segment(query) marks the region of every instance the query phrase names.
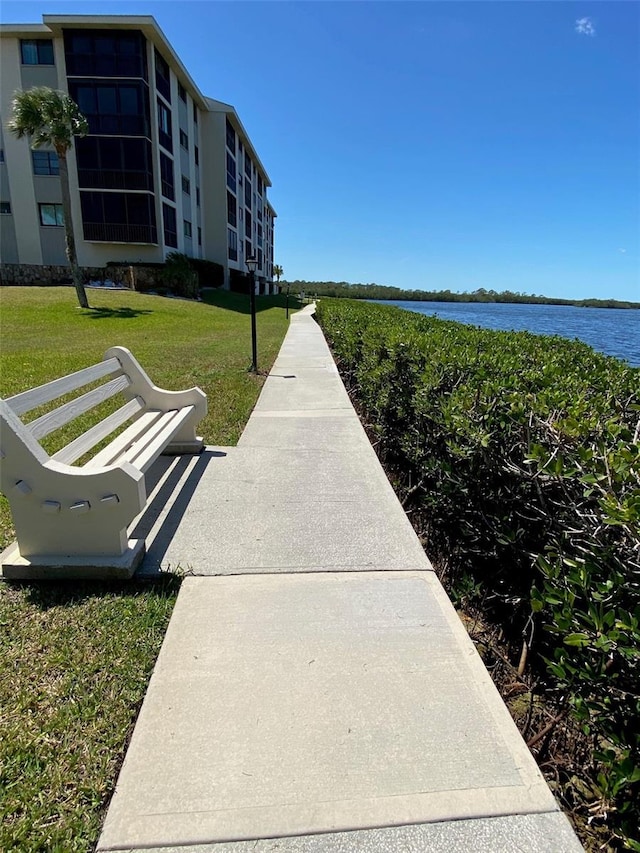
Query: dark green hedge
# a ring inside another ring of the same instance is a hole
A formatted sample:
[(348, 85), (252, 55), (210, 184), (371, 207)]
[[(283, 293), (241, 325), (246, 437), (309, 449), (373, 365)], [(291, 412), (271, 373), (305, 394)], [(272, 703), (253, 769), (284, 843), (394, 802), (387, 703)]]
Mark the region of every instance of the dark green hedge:
[(534, 626), (529, 661), (546, 665), (546, 676), (556, 691), (559, 705), (569, 709), (592, 744), (592, 775), (612, 827), (633, 846), (640, 814), (640, 372), (577, 341), (518, 332), (495, 332), (414, 314), (387, 306), (321, 299), (317, 314), (346, 382), (376, 440), (378, 453), (393, 476), (406, 508), (427, 521), (432, 556), (446, 557), (453, 585), (468, 573), (514, 635)]

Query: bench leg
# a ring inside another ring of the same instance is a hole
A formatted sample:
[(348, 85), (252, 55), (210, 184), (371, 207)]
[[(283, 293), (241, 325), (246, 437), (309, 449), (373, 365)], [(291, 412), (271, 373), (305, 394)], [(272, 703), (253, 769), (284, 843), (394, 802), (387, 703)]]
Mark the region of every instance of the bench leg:
[(17, 544), (8, 548), (1, 556), (3, 578), (88, 577), (130, 577), (144, 555), (144, 542), (128, 541), (127, 528), (146, 504), (146, 491), (144, 475), (129, 463), (97, 469), (75, 468), (50, 459), (43, 463), (8, 425), (2, 432), (2, 489), (9, 501), (16, 532)]

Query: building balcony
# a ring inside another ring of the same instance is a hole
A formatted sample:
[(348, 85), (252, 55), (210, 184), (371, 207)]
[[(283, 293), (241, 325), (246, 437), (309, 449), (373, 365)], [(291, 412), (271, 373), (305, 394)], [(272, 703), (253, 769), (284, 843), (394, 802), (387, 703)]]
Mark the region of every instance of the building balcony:
[(84, 240), (91, 242), (157, 244), (157, 227), (147, 225), (100, 223), (83, 222)]

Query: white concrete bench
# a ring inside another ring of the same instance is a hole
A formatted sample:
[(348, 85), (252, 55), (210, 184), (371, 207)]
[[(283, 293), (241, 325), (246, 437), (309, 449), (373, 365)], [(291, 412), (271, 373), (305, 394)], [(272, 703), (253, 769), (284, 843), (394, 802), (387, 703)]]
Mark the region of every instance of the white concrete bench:
[[(9, 501), (18, 540), (2, 554), (2, 573), (5, 578), (88, 577), (130, 577), (144, 555), (145, 540), (127, 540), (127, 528), (147, 504), (145, 474), (160, 454), (198, 453), (203, 447), (202, 439), (196, 436), (195, 427), (207, 412), (206, 395), (198, 388), (175, 392), (157, 389), (130, 351), (122, 347), (109, 348), (102, 362), (4, 400), (0, 398), (0, 488)], [(123, 404), (50, 457), (38, 441), (119, 393)], [(21, 416), (65, 396), (63, 403), (26, 423)], [(99, 444), (102, 448), (80, 466), (71, 464), (90, 454)]]

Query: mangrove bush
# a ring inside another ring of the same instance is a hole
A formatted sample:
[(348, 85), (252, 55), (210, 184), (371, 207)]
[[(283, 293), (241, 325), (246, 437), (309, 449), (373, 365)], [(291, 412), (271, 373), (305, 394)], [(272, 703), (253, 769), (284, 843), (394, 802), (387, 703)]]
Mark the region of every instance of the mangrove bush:
[(538, 667), (559, 714), (569, 714), (589, 746), (589, 768), (583, 768), (596, 801), (592, 813), (605, 822), (619, 842), (639, 851), (640, 789), (640, 372), (579, 342), (521, 332), (497, 332), (414, 314), (387, 306), (321, 299), (317, 314), (344, 378), (410, 516), (426, 523), (430, 556), (446, 556), (449, 588), (470, 578), (512, 637), (524, 636), (529, 667)]

